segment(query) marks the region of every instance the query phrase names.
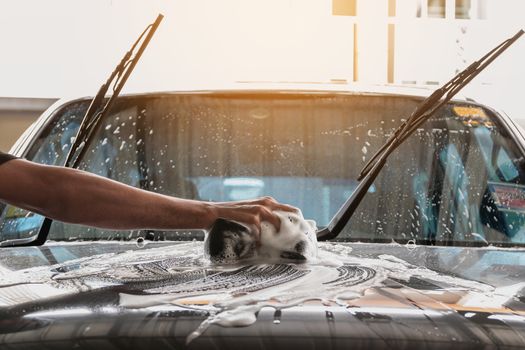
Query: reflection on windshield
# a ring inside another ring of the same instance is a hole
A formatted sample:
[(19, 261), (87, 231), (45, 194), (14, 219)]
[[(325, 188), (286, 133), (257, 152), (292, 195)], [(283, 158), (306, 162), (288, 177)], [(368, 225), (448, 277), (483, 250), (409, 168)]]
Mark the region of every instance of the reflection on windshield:
[[(305, 217), (316, 220), (319, 226), (324, 227), (357, 186), (357, 174), (364, 164), (417, 105), (418, 100), (401, 97), (336, 95), (217, 95), (179, 95), (122, 99), (104, 121), (79, 168), (141, 188), (179, 197), (216, 201), (240, 200), (267, 195), (301, 208)], [(525, 185), (521, 168), (522, 161), (514, 143), (502, 130), (489, 112), (473, 105), (449, 105), (428, 121), (393, 154), (339, 239), (386, 240), (390, 239), (442, 244), (458, 242), (524, 242)], [(131, 239), (140, 232), (111, 232), (54, 222), (50, 234), (50, 239)], [(60, 139), (68, 139), (63, 132)]]

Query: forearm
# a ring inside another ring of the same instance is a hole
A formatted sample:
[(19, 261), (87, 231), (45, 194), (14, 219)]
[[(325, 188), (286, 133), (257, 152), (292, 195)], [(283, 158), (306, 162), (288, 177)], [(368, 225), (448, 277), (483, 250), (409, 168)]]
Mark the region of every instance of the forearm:
[(249, 225), (258, 233), (262, 221), (270, 221), (277, 229), (280, 225), (280, 220), (273, 210), (297, 211), (296, 208), (280, 203), (269, 197), (237, 202), (212, 203), (171, 197), (139, 189), (82, 171), (67, 168), (41, 165), (23, 160), (12, 160), (0, 167), (0, 201), (41, 214), (60, 221), (117, 230), (136, 229), (209, 229), (218, 217)]
[(60, 168), (59, 170), (64, 189), (57, 191), (57, 202), (62, 203), (54, 215), (58, 220), (110, 229), (167, 229), (184, 228), (189, 229), (198, 228), (207, 229), (215, 220), (213, 208), (204, 202), (176, 198), (138, 189), (124, 184), (87, 173), (68, 169)]
[(212, 206), (204, 202), (181, 199), (142, 190), (114, 181), (85, 172), (61, 167), (43, 166), (21, 160), (15, 160), (1, 167), (0, 171), (3, 178), (10, 179), (11, 186), (0, 184), (0, 192), (5, 202), (36, 212), (56, 220), (65, 222), (118, 230), (135, 229), (209, 228), (217, 217)]

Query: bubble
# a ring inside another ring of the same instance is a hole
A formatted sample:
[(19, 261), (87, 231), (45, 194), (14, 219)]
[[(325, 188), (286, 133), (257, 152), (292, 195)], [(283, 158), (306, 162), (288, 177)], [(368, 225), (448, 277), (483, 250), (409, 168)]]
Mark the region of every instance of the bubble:
[(414, 239), (409, 239), (411, 240), (408, 240), (405, 246), (407, 249), (411, 250), (416, 248), (417, 247), (416, 242)]
[(143, 248), (146, 244), (145, 239), (142, 237), (138, 237), (136, 241), (136, 246), (140, 248)]

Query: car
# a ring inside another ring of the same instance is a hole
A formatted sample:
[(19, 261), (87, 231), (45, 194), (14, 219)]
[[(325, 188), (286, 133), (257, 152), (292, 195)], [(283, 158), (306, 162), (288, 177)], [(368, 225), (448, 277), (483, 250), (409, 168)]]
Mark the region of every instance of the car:
[[(318, 257), (305, 263), (288, 262), (220, 265), (210, 263), (203, 253), (204, 230), (152, 231), (111, 231), (53, 221), (45, 226), (42, 216), (9, 206), (1, 207), (0, 232), (0, 347), (12, 349), (72, 348), (129, 349), (273, 348), (389, 349), (516, 348), (525, 347), (525, 134), (509, 117), (471, 99), (460, 96), (444, 105), (393, 152), (347, 223), (334, 238), (320, 237)], [(360, 169), (431, 92), (409, 87), (333, 85), (328, 86), (240, 86), (221, 90), (131, 94), (120, 96), (89, 140), (78, 168), (147, 190), (190, 199), (222, 201), (268, 196), (301, 208), (304, 217), (315, 220), (322, 232), (357, 188)], [(63, 165), (91, 98), (57, 101), (32, 125), (11, 150), (13, 154), (42, 164)], [(44, 230), (48, 240), (42, 245), (30, 245)]]

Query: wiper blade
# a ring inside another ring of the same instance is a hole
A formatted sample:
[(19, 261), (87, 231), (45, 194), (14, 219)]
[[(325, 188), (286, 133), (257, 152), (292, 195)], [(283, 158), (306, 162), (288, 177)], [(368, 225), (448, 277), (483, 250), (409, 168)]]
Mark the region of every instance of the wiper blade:
[[(86, 151), (89, 147), (94, 132), (98, 129), (100, 122), (112, 107), (130, 75), (143, 53), (157, 29), (164, 16), (160, 13), (154, 22), (148, 25), (121, 60), (107, 80), (100, 88), (96, 95), (91, 102), (83, 118), (78, 130), (74, 141), (68, 153), (64, 166), (73, 168), (77, 168)], [(46, 217), (35, 240), (20, 245), (41, 245), (45, 243), (52, 223), (52, 219)], [(106, 100), (106, 95), (111, 88), (112, 95)], [(12, 245), (17, 245), (14, 241)]]
[[(88, 147), (93, 133), (97, 128), (98, 124), (109, 111), (117, 98), (134, 68), (158, 27), (164, 16), (161, 13), (152, 24), (148, 25), (121, 60), (104, 84), (100, 88), (96, 95), (93, 99), (84, 117), (78, 130), (77, 134), (66, 159), (65, 166), (74, 168), (78, 167), (79, 163)], [(106, 95), (111, 87), (112, 93), (111, 97), (104, 103)]]
[(478, 60), (473, 63), (442, 86), (436, 90), (420, 104), (407, 120), (400, 125), (381, 148), (375, 153), (362, 169), (358, 177), (359, 182), (358, 186), (332, 219), (328, 226), (324, 229), (317, 232), (318, 240), (328, 240), (336, 237), (346, 225), (364, 197), (370, 187), (385, 164), (388, 156), (430, 117), (440, 108), (447, 103), (466, 85), (490, 64), (525, 32), (521, 29), (512, 37), (504, 41)]
[(412, 114), (409, 119), (400, 126), (387, 141), (373, 156), (362, 169), (357, 180), (361, 180), (370, 172), (373, 167), (385, 154), (389, 154), (394, 150), (389, 147), (393, 144), (399, 145), (408, 137), (425, 121), (436, 111), (451, 100), (457, 93), (492, 62), (498, 56), (520, 37), (524, 33), (522, 29), (516, 34), (503, 42), (484, 56), (479, 60), (474, 62), (468, 67), (440, 88), (436, 90), (426, 99), (422, 102)]

